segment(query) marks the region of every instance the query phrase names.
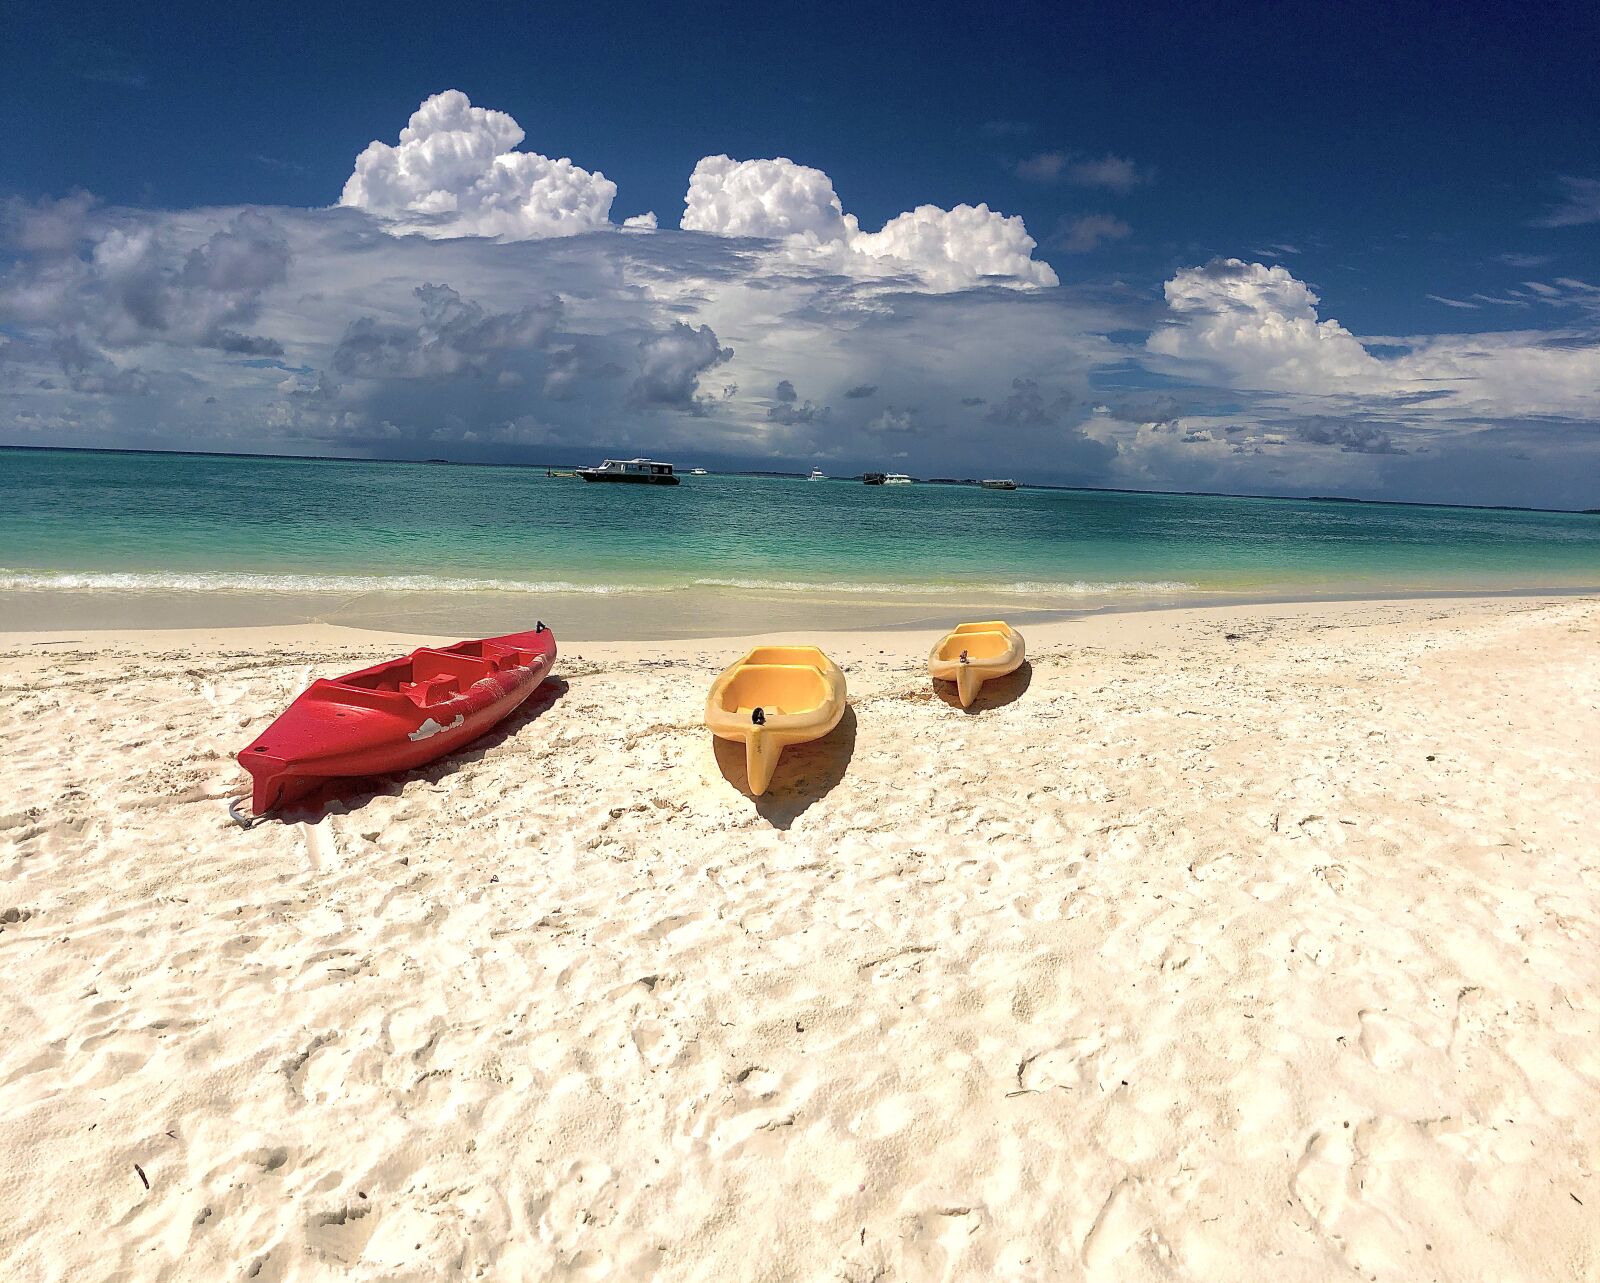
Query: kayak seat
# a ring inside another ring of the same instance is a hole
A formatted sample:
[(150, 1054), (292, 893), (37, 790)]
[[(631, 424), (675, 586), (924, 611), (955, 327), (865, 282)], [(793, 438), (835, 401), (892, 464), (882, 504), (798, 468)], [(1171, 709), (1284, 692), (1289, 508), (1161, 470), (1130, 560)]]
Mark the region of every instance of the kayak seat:
[(996, 658), (1005, 655), (1010, 646), (1010, 639), (1000, 632), (958, 632), (947, 638), (941, 645), (937, 654), (940, 660), (949, 660), (958, 658), (962, 651), (966, 651), (970, 659), (977, 660)]
[(503, 672), (509, 669), (531, 667), (537, 658), (534, 653), (495, 643), (482, 643), (482, 657), (491, 664), (492, 670), (496, 672)]
[(412, 681), (418, 683), (424, 683), (440, 676), (450, 676), (458, 679), (464, 687), (482, 679), (495, 671), (493, 663), (483, 658), (464, 655), (451, 651), (422, 648), (415, 652), (412, 661)]
[(430, 707), (460, 694), (461, 688), (460, 679), (451, 674), (439, 674), (425, 681), (415, 681), (402, 684), (401, 691), (419, 707)]
[(720, 693), (723, 710), (733, 713), (749, 712), (759, 707), (785, 714), (803, 713), (820, 707), (829, 698), (829, 687), (823, 676), (814, 666), (764, 663), (749, 663), (740, 668)]

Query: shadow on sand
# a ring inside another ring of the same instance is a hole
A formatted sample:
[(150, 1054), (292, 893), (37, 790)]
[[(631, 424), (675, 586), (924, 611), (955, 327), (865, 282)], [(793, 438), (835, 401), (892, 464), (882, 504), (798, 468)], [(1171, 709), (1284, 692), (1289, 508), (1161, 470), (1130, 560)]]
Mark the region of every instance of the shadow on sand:
[(749, 799), (758, 813), (776, 828), (787, 830), (799, 816), (841, 782), (853, 754), (856, 738), (856, 720), (853, 708), (848, 705), (838, 725), (824, 738), (784, 749), (768, 792), (758, 797), (749, 793), (743, 744), (721, 739), (712, 740), (717, 763), (725, 779)]
[(948, 705), (971, 715), (1007, 705), (1021, 698), (1030, 686), (1033, 672), (1031, 663), (1025, 660), (1017, 669), (1004, 677), (985, 682), (981, 687), (972, 705), (963, 709), (960, 703), (955, 682), (934, 681), (933, 685), (938, 698)]
[(272, 817), (287, 823), (320, 822), (335, 803), (344, 814), (356, 812), (377, 797), (399, 797), (408, 783), (419, 779), (436, 783), (470, 763), (477, 762), (551, 708), (569, 689), (567, 681), (554, 675), (546, 679), (520, 707), (483, 735), (456, 752), (409, 771), (390, 776), (334, 778)]

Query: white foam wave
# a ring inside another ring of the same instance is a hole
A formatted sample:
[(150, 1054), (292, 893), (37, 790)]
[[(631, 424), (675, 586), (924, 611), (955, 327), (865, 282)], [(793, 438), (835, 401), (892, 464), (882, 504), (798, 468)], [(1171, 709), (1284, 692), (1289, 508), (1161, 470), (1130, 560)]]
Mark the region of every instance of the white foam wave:
[(701, 578), (693, 581), (694, 586), (757, 591), (876, 596), (966, 593), (973, 596), (1046, 596), (1069, 597), (1112, 595), (1159, 595), (1195, 591), (1196, 585), (1174, 581), (1027, 581), (1010, 583), (938, 582), (855, 583), (753, 579), (747, 578)]
[(581, 593), (606, 595), (670, 591), (672, 585), (582, 583), (563, 581), (528, 581), (424, 575), (307, 575), (230, 572), (169, 573), (165, 572), (60, 572), (0, 570), (0, 590), (27, 591), (112, 591), (197, 593), (220, 592), (318, 594), (354, 594), (374, 592), (501, 592), (525, 594)]
[(1009, 583), (867, 583), (704, 577), (676, 583), (584, 583), (562, 580), (536, 581), (426, 575), (307, 575), (236, 572), (79, 572), (0, 569), (0, 591), (84, 591), (206, 593), (359, 594), (380, 592), (622, 595), (662, 593), (695, 588), (765, 593), (877, 597), (914, 595), (943, 596), (962, 594), (973, 597), (1018, 596), (1049, 598), (1176, 594), (1194, 590), (1194, 584), (1169, 581), (1028, 581)]

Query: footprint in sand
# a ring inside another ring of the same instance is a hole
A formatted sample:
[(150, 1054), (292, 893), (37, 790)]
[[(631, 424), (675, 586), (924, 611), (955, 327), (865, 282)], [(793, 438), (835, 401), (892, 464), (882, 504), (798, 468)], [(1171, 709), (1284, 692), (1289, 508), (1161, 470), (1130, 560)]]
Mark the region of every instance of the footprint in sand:
[(910, 1097), (902, 1094), (892, 1094), (880, 1098), (848, 1125), (848, 1131), (864, 1140), (880, 1140), (902, 1131), (916, 1120), (917, 1112)]
[(1360, 1025), (1359, 1043), (1364, 1055), (1375, 1068), (1387, 1071), (1397, 1069), (1408, 1062), (1415, 1040), (1404, 1027), (1382, 1011), (1363, 1009), (1357, 1014)]
[(1019, 1064), (1016, 1073), (1018, 1091), (1035, 1092), (1055, 1089), (1070, 1090), (1097, 1079), (1093, 1063), (1103, 1049), (1103, 1045), (1097, 1037), (1071, 1038), (1056, 1046), (1024, 1058)]
[(1416, 1278), (1417, 1238), (1438, 1234), (1463, 1260), (1472, 1259), (1482, 1269), (1470, 1271), (1474, 1277), (1513, 1277), (1493, 1267), (1499, 1251), (1492, 1233), (1484, 1233), (1474, 1212), (1472, 1183), (1464, 1178), (1467, 1162), (1449, 1141), (1462, 1129), (1457, 1119), (1445, 1118), (1418, 1121), (1391, 1116), (1378, 1116), (1353, 1125), (1335, 1124), (1310, 1136), (1290, 1183), (1290, 1192), (1316, 1223), (1316, 1228), (1361, 1277)]
[(980, 1206), (951, 1206), (935, 1208), (903, 1218), (898, 1227), (898, 1267), (888, 1277), (898, 1278), (943, 1280), (969, 1276), (982, 1277), (985, 1271), (971, 1267), (983, 1264), (970, 1258), (979, 1255), (978, 1243), (992, 1223), (987, 1210)]
[(528, 1206), (529, 1219), (537, 1224), (539, 1236), (561, 1254), (570, 1254), (578, 1249), (585, 1235), (593, 1229), (603, 1229), (615, 1219), (618, 1190), (618, 1174), (605, 1163), (576, 1160), (567, 1165), (557, 1177), (552, 1188), (531, 1200)]
[(1330, 1232), (1354, 1191), (1352, 1169), (1355, 1159), (1352, 1132), (1345, 1128), (1313, 1133), (1306, 1145), (1291, 1182), (1292, 1192), (1326, 1234)]
[(343, 1265), (354, 1265), (360, 1257), (377, 1224), (370, 1202), (357, 1200), (312, 1214), (307, 1224), (306, 1242), (316, 1255)]
[(740, 1150), (762, 1139), (773, 1139), (794, 1125), (802, 1105), (809, 1096), (813, 1085), (809, 1079), (791, 1080), (788, 1075), (752, 1063), (734, 1074), (724, 1098), (709, 1105), (692, 1124), (690, 1135), (717, 1156)]
[(1164, 1268), (1172, 1259), (1171, 1249), (1152, 1223), (1152, 1217), (1142, 1182), (1136, 1178), (1126, 1178), (1115, 1186), (1101, 1208), (1083, 1243), (1082, 1255), (1087, 1277), (1092, 1283), (1144, 1276), (1130, 1269), (1130, 1255), (1156, 1268), (1161, 1275), (1168, 1272)]

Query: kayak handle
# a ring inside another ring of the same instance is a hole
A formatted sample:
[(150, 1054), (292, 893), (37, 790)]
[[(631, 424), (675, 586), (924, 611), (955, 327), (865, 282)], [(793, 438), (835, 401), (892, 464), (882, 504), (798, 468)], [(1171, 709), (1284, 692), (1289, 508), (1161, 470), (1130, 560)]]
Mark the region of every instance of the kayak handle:
[(964, 650), (960, 652), (959, 662), (964, 665), (970, 663), (968, 652)]
[(752, 713), (752, 721), (754, 725), (760, 726), (765, 725), (766, 719), (764, 708), (760, 707), (756, 707)]
[(241, 813), (241, 809), (248, 799), (244, 797), (229, 799), (227, 808), (230, 818), (243, 829), (248, 830), (265, 821), (269, 817), (266, 815), (253, 816)]
[(536, 622), (535, 633), (537, 634), (541, 634), (546, 631), (546, 627), (542, 620)]

